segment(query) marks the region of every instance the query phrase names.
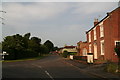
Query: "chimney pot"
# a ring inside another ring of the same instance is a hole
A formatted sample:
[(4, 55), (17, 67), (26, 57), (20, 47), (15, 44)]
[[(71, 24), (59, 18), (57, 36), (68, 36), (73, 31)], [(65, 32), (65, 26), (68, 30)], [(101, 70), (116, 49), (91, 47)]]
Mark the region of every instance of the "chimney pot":
[(96, 17), (94, 20), (94, 26), (98, 23), (98, 19)]

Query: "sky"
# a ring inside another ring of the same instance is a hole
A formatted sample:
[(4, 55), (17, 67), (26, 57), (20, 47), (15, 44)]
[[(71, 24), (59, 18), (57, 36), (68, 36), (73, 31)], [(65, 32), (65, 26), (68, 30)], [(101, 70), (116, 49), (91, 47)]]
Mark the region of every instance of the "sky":
[(2, 9), (8, 13), (2, 13), (2, 14), (4, 18), (3, 23), (4, 21), (5, 25), (2, 25), (2, 38), (0, 38), (0, 41), (6, 36), (17, 34), (19, 34), (23, 35), (30, 32), (31, 33), (31, 37), (35, 36), (41, 38), (43, 44), (46, 40), (51, 40), (54, 44), (56, 46), (61, 47), (65, 45), (65, 44), (70, 45), (77, 45), (77, 42), (82, 41), (86, 41), (86, 36), (85, 32), (89, 30), (93, 25), (94, 19), (97, 18), (100, 20), (104, 17), (105, 17), (107, 12), (110, 12), (119, 6), (117, 2), (7, 2), (7, 1), (2, 3)]

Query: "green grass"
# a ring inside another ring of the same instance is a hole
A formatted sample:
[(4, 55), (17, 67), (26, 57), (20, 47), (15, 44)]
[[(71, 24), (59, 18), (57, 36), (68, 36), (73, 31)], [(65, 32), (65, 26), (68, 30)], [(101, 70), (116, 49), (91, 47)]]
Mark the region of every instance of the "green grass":
[(39, 57), (27, 58), (15, 60), (0, 60), (0, 62), (16, 62), (21, 61), (34, 60), (38, 60), (43, 58), (49, 55), (50, 54), (45, 54), (47, 55), (37, 56)]

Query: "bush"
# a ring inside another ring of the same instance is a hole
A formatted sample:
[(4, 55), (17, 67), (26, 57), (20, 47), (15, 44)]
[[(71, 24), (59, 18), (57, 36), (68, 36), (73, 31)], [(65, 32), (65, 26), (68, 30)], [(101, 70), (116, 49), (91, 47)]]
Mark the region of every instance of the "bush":
[[(118, 65), (114, 63), (110, 63), (106, 65), (105, 70), (105, 71), (109, 72), (116, 73), (117, 68), (118, 70)], [(119, 67), (120, 67), (120, 66), (119, 65)]]
[(66, 58), (67, 58), (68, 52), (66, 51), (65, 50), (62, 54), (63, 57)]
[(69, 55), (74, 55), (78, 53), (76, 53), (69, 53)]

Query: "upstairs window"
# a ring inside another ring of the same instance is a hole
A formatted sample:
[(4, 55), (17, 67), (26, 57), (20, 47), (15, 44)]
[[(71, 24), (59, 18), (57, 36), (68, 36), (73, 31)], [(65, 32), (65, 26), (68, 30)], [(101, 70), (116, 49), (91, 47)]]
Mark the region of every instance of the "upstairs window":
[(89, 46), (89, 53), (93, 52), (91, 50), (91, 43)]
[(91, 42), (91, 32), (88, 33), (89, 38), (89, 42)]
[(100, 37), (104, 37), (104, 30), (103, 23), (101, 23), (100, 26)]
[(94, 40), (96, 40), (96, 27), (94, 30)]

